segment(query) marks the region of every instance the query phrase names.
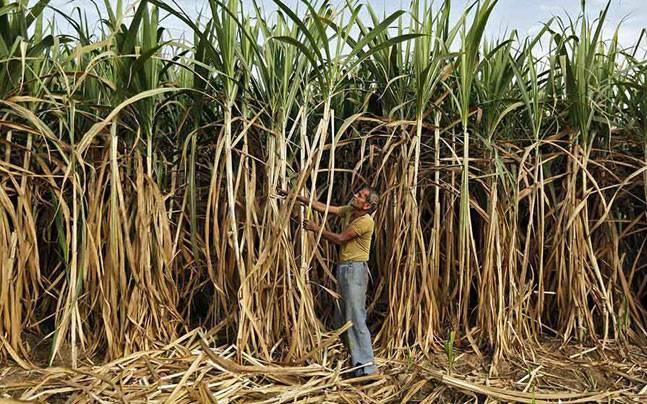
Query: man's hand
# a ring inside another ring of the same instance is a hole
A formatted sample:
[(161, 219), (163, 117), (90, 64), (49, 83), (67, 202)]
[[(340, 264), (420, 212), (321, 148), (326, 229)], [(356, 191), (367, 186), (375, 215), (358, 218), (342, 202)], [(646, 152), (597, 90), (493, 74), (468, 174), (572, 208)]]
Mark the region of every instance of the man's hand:
[[(295, 195), (293, 193), (287, 190), (277, 187), (276, 191), (278, 196), (281, 198), (284, 198)], [(307, 205), (308, 203), (308, 199), (300, 195), (296, 195), (296, 201), (302, 205)]]
[(319, 228), (316, 224), (309, 220), (304, 220), (303, 223), (303, 227), (304, 229), (309, 231), (316, 232), (320, 229)]
[(285, 190), (281, 188), (277, 187), (276, 191), (278, 196), (284, 198), (288, 196), (289, 196), (289, 191)]

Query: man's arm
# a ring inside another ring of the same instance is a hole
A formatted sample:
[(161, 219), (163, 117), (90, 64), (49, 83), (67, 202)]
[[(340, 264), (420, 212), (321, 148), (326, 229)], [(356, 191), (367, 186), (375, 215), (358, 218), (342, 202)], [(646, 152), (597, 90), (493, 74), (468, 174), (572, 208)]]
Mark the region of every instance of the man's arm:
[[(328, 213), (337, 216), (342, 216), (342, 207), (333, 205), (325, 205), (327, 204), (314, 200), (312, 202), (312, 208), (321, 213), (325, 213), (327, 206), (328, 206)], [(309, 201), (308, 198), (301, 196), (297, 196), (297, 200), (304, 205), (308, 205)]]
[[(329, 214), (337, 216), (341, 216), (343, 213), (343, 207), (339, 206), (331, 205), (327, 205), (324, 203), (314, 200), (312, 202), (312, 208), (321, 213), (325, 213), (327, 206)], [(296, 195), (296, 200), (303, 205), (309, 205), (309, 199), (300, 195)], [(293, 196), (294, 194), (288, 191), (282, 190), (278, 190), (278, 194), (285, 197), (288, 196)]]
[[(353, 228), (349, 227), (340, 233), (331, 232), (324, 229), (322, 231), (322, 237), (328, 241), (338, 245), (341, 245), (355, 238), (359, 237), (359, 235)], [(304, 221), (304, 229), (314, 232), (318, 232), (321, 228), (309, 220)]]

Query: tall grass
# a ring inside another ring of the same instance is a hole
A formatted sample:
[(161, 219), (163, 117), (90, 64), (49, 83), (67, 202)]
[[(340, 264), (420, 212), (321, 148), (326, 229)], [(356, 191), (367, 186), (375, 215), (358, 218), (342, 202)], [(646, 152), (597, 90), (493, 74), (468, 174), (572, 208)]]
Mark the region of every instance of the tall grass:
[[(330, 218), (276, 197), (275, 188), (288, 188), (307, 197), (341, 205), (358, 186), (376, 186), (382, 194), (371, 264), (370, 324), (384, 355), (404, 356), (408, 348), (439, 349), (449, 334), (478, 352), (493, 350), (497, 359), (516, 353), (524, 345), (546, 337), (603, 343), (612, 340), (644, 343), (647, 336), (645, 245), (647, 189), (647, 127), (645, 123), (645, 66), (643, 36), (631, 47), (623, 50), (616, 37), (602, 38), (607, 7), (593, 20), (585, 9), (578, 18), (550, 20), (535, 37), (484, 38), (495, 0), (472, 3), (456, 20), (450, 19), (451, 2), (413, 1), (409, 9), (380, 18), (369, 5), (303, 1), (296, 11), (278, 0), (271, 16), (256, 3), (210, 0), (198, 22), (173, 4), (158, 0), (105, 4), (106, 15), (98, 32), (89, 32), (86, 20), (65, 15), (75, 32), (63, 36), (39, 17), (47, 3), (0, 3), (0, 356), (29, 360), (36, 348), (25, 341), (29, 334), (51, 347), (51, 361), (68, 352), (74, 366), (81, 357), (113, 358), (164, 343), (194, 327), (203, 326), (220, 341), (269, 359), (302, 362), (325, 356), (336, 293), (332, 268), (337, 252), (320, 237), (302, 231), (300, 221), (309, 216), (320, 222)], [(162, 14), (173, 13), (194, 34), (192, 43), (165, 39)]]

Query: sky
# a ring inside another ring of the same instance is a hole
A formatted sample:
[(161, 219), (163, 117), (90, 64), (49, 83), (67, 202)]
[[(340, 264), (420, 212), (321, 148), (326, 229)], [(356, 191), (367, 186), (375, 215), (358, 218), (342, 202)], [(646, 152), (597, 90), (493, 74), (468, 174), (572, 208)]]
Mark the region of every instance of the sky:
[[(517, 29), (521, 36), (530, 35), (538, 31), (551, 16), (570, 16), (575, 17), (579, 14), (581, 7), (581, 0), (499, 0), (488, 25), (486, 35), (490, 38), (501, 37), (513, 29)], [(607, 19), (605, 36), (608, 38), (619, 23), (623, 22), (619, 31), (619, 37), (621, 44), (631, 45), (635, 43), (643, 28), (647, 27), (647, 0), (611, 0), (611, 5)], [(69, 15), (76, 6), (87, 12), (90, 24), (99, 20), (91, 0), (52, 0), (50, 4)], [(369, 2), (378, 13), (389, 14), (400, 8), (408, 9), (409, 0), (364, 0)], [(208, 0), (174, 0), (189, 14), (196, 17), (202, 9), (206, 9)], [(180, 21), (169, 19), (163, 23), (168, 30), (171, 37), (178, 38), (185, 34), (188, 38), (192, 37)], [(587, 9), (591, 15), (597, 16), (608, 0), (587, 0)], [(474, 0), (452, 0), (452, 9), (459, 13), (465, 6)], [(275, 3), (271, 0), (257, 0), (268, 11), (276, 9)], [(283, 0), (287, 5), (296, 9), (301, 1), (298, 0)], [(241, 0), (244, 7), (249, 7), (253, 4), (251, 0)], [(126, 4), (134, 3), (134, 0), (121, 0)], [(103, 5), (102, 0), (96, 2)]]

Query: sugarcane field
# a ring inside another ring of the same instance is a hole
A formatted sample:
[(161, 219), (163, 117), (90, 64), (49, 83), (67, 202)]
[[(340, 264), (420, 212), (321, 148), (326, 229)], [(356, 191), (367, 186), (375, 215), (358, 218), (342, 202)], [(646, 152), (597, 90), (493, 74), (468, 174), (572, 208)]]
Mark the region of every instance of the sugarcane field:
[(0, 403), (510, 403), (647, 403), (647, 14), (639, 0), (408, 0), (404, 2), (351, 0), (0, 0)]

